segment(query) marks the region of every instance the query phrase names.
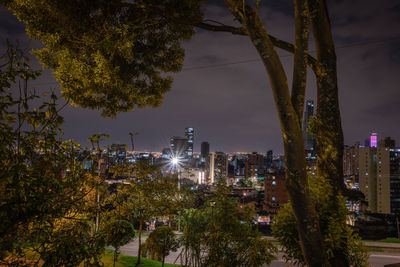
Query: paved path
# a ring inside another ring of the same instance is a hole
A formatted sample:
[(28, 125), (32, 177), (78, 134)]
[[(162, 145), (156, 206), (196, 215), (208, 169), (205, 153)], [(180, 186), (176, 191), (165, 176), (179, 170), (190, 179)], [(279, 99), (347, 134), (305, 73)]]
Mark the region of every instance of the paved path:
[[(370, 256), (370, 267), (383, 267), (388, 264), (400, 263), (400, 253), (383, 253), (373, 252)], [(138, 250), (138, 240), (136, 237), (133, 241), (126, 245), (121, 248), (121, 253), (128, 255), (137, 256)], [(293, 266), (284, 262), (282, 258), (283, 253), (278, 253), (278, 260), (272, 261), (271, 267), (280, 267)], [(368, 242), (367, 244), (368, 246), (385, 247), (391, 248), (393, 247), (400, 248), (400, 244), (385, 243), (377, 242)], [(166, 259), (166, 263), (175, 263), (179, 264), (179, 260), (175, 261), (179, 255), (180, 251), (175, 252), (172, 252)], [(142, 243), (144, 243), (147, 237), (142, 237)]]

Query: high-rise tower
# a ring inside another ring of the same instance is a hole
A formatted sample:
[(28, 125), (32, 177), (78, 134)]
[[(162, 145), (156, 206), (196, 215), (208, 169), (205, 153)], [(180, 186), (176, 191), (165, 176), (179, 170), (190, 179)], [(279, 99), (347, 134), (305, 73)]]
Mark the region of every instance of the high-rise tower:
[(171, 156), (175, 158), (181, 158), (179, 159), (186, 158), (187, 154), (186, 155), (187, 151), (188, 142), (187, 138), (180, 137), (176, 136), (172, 136), (170, 140), (170, 146), (172, 154)]
[(370, 147), (377, 147), (378, 142), (377, 141), (377, 133), (373, 133), (375, 132), (371, 133), (370, 138)]
[(193, 152), (194, 134), (194, 128), (190, 127), (186, 127), (185, 130), (185, 136), (187, 140), (188, 144), (187, 145), (187, 149), (186, 153), (188, 158), (193, 158)]
[(201, 155), (200, 160), (203, 164), (205, 161), (207, 156), (208, 156), (210, 148), (210, 146), (208, 142), (202, 142), (201, 145)]

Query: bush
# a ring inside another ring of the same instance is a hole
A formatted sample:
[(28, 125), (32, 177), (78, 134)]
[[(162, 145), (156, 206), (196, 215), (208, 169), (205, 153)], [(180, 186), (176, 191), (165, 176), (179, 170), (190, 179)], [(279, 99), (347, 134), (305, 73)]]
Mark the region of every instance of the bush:
[(231, 191), (225, 184), (221, 183), (217, 185), (215, 194), (207, 207), (201, 210), (189, 210), (184, 213), (184, 229), (182, 239), (183, 248), (182, 257), (182, 263), (186, 266), (251, 266), (255, 267), (270, 263), (275, 258), (276, 248), (269, 240), (261, 239), (260, 233), (256, 230), (253, 223), (254, 213), (253, 209), (245, 207), (240, 207), (238, 200), (228, 196)]
[(117, 260), (118, 262), (119, 248), (122, 246), (130, 242), (134, 238), (135, 234), (133, 225), (129, 222), (125, 220), (112, 220), (105, 225), (103, 229), (103, 233), (105, 236), (106, 244), (111, 246), (115, 248), (114, 255), (114, 267)]
[[(357, 267), (369, 266), (368, 260), (369, 256), (367, 250), (362, 243), (361, 239), (357, 234), (353, 232), (349, 226), (345, 224), (346, 218), (348, 211), (345, 205), (345, 199), (342, 195), (336, 196), (332, 196), (329, 183), (319, 177), (310, 180), (310, 188), (315, 204), (316, 210), (318, 214), (320, 223), (320, 227), (327, 258), (332, 262), (337, 251), (341, 251), (345, 258), (345, 261), (351, 266), (359, 266)], [(305, 264), (300, 245), (299, 235), (297, 231), (295, 218), (290, 202), (281, 209), (276, 217), (272, 226), (272, 233), (282, 246), (285, 252), (284, 259), (291, 260), (296, 264)]]
[(160, 261), (162, 261), (162, 266), (164, 266), (165, 257), (168, 256), (170, 251), (176, 251), (179, 246), (179, 244), (176, 238), (174, 233), (170, 227), (166, 226), (162, 226), (151, 232), (146, 241), (145, 245), (145, 249), (149, 255), (150, 259)]

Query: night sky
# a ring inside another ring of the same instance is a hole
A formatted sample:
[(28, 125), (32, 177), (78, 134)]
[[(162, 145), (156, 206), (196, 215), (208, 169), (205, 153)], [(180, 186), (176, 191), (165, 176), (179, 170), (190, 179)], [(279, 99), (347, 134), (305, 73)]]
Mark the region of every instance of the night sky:
[[(108, 133), (112, 137), (104, 143), (130, 143), (129, 132), (140, 132), (134, 139), (138, 150), (160, 151), (163, 147), (167, 147), (171, 136), (184, 136), (184, 127), (191, 126), (195, 128), (195, 152), (199, 152), (201, 141), (209, 141), (212, 151), (222, 151), (226, 152), (243, 151), (264, 153), (269, 149), (273, 149), (275, 153), (283, 153), (282, 140), (279, 123), (266, 72), (257, 54), (248, 37), (237, 36), (227, 33), (216, 33), (199, 30), (194, 39), (184, 43), (187, 52), (182, 73), (175, 74), (172, 90), (166, 94), (163, 104), (159, 109), (149, 108), (118, 115), (116, 119), (105, 119), (100, 116), (100, 112), (69, 106), (63, 110), (65, 138), (73, 138), (78, 142), (86, 145), (88, 136), (95, 133)], [(400, 0), (394, 0), (337, 0), (328, 2), (337, 52), (340, 102), (345, 140), (345, 144), (353, 145), (355, 141), (363, 141), (371, 131), (377, 132), (379, 137), (392, 136), (400, 146)], [(292, 0), (260, 1), (265, 3), (259, 11), (264, 21), (268, 32), (284, 40), (293, 42), (294, 32), (292, 9)], [(40, 42), (28, 40), (23, 26), (8, 10), (0, 8), (0, 23), (1, 51), (4, 51), (6, 38), (14, 42), (18, 39), (22, 46), (40, 48)], [(225, 8), (217, 3), (207, 6), (206, 18), (230, 24), (235, 24)], [(55, 87), (58, 93), (60, 87), (52, 76), (50, 69), (45, 71), (41, 78), (30, 84), (40, 90), (48, 90)], [(291, 85), (292, 57), (284, 51), (278, 51), (288, 74), (289, 83)], [(307, 88), (307, 97), (316, 100), (316, 89), (313, 75), (310, 70)], [(33, 64), (39, 68), (37, 61)]]

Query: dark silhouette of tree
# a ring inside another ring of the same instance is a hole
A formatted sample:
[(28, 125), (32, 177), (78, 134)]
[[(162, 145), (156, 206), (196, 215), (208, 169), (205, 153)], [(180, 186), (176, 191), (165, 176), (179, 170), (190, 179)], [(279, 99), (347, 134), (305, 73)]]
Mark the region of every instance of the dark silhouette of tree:
[(47, 96), (39, 96), (29, 88), (29, 81), (37, 78), (41, 73), (30, 68), (29, 59), (22, 50), (9, 45), (0, 65), (0, 230), (0, 265), (23, 265), (25, 260), (33, 264), (42, 261), (45, 266), (60, 266), (64, 265), (75, 266), (83, 262), (99, 263), (99, 256), (104, 251), (103, 238), (93, 232), (92, 222), (89, 218), (95, 217), (96, 212), (93, 208), (91, 195), (102, 182), (101, 178), (85, 170), (79, 160), (82, 154), (79, 145), (70, 140), (63, 140), (61, 127), (64, 119), (58, 114), (62, 107), (58, 107), (56, 95), (52, 92)]

